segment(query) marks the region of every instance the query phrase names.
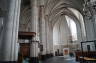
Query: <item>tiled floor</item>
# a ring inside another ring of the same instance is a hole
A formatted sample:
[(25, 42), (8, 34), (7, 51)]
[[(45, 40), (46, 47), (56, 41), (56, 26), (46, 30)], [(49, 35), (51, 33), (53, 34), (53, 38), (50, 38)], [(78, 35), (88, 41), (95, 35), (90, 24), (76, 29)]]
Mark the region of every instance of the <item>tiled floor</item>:
[(66, 59), (63, 57), (54, 57), (52, 58), (51, 58), (43, 62), (44, 63), (79, 63), (75, 61), (75, 58), (66, 58)]

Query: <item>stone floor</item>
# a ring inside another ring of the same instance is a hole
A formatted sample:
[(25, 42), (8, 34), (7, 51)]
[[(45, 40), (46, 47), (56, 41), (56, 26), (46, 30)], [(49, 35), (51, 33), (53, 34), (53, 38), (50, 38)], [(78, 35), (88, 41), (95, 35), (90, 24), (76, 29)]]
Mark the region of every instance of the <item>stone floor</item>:
[(62, 57), (58, 56), (60, 57), (54, 57), (44, 61), (43, 63), (79, 63), (75, 61), (75, 58), (70, 58), (72, 57), (66, 58)]

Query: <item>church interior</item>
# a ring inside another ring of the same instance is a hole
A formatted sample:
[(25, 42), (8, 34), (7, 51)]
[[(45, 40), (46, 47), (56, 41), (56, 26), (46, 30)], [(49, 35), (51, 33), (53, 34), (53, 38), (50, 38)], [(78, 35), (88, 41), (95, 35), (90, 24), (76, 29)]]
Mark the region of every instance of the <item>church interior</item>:
[(0, 0), (0, 63), (96, 63), (96, 0)]

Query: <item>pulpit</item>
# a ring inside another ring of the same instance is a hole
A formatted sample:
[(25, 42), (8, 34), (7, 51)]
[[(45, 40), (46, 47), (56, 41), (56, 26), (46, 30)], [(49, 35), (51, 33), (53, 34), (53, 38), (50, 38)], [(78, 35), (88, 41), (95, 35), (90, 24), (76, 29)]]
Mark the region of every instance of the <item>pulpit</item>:
[[(75, 52), (76, 56), (76, 61), (78, 61), (82, 63), (96, 63), (96, 42), (95, 44), (96, 40), (92, 40), (94, 41), (89, 41), (81, 42), (81, 51), (77, 51)], [(87, 50), (84, 50), (85, 46)], [(90, 46), (89, 47), (89, 45), (90, 45)], [(92, 46), (92, 47), (91, 48), (91, 46)], [(95, 49), (95, 50), (94, 51), (94, 49)]]
[(18, 38), (24, 40), (28, 40), (30, 42), (19, 42), (20, 47), (19, 50), (18, 63), (22, 63), (23, 59), (25, 58), (29, 58), (30, 56), (30, 45), (32, 41), (32, 38), (37, 34), (34, 32), (19, 32), (18, 34)]

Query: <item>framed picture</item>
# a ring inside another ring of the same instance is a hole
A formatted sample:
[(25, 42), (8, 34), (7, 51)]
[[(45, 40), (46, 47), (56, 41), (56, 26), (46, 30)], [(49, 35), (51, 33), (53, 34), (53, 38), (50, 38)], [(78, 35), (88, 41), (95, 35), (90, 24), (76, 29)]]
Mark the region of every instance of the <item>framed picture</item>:
[(95, 41), (84, 41), (86, 42), (81, 42), (81, 47), (82, 51), (95, 51), (96, 47), (95, 49)]
[(69, 57), (69, 48), (65, 48), (64, 47), (63, 52), (64, 57)]

